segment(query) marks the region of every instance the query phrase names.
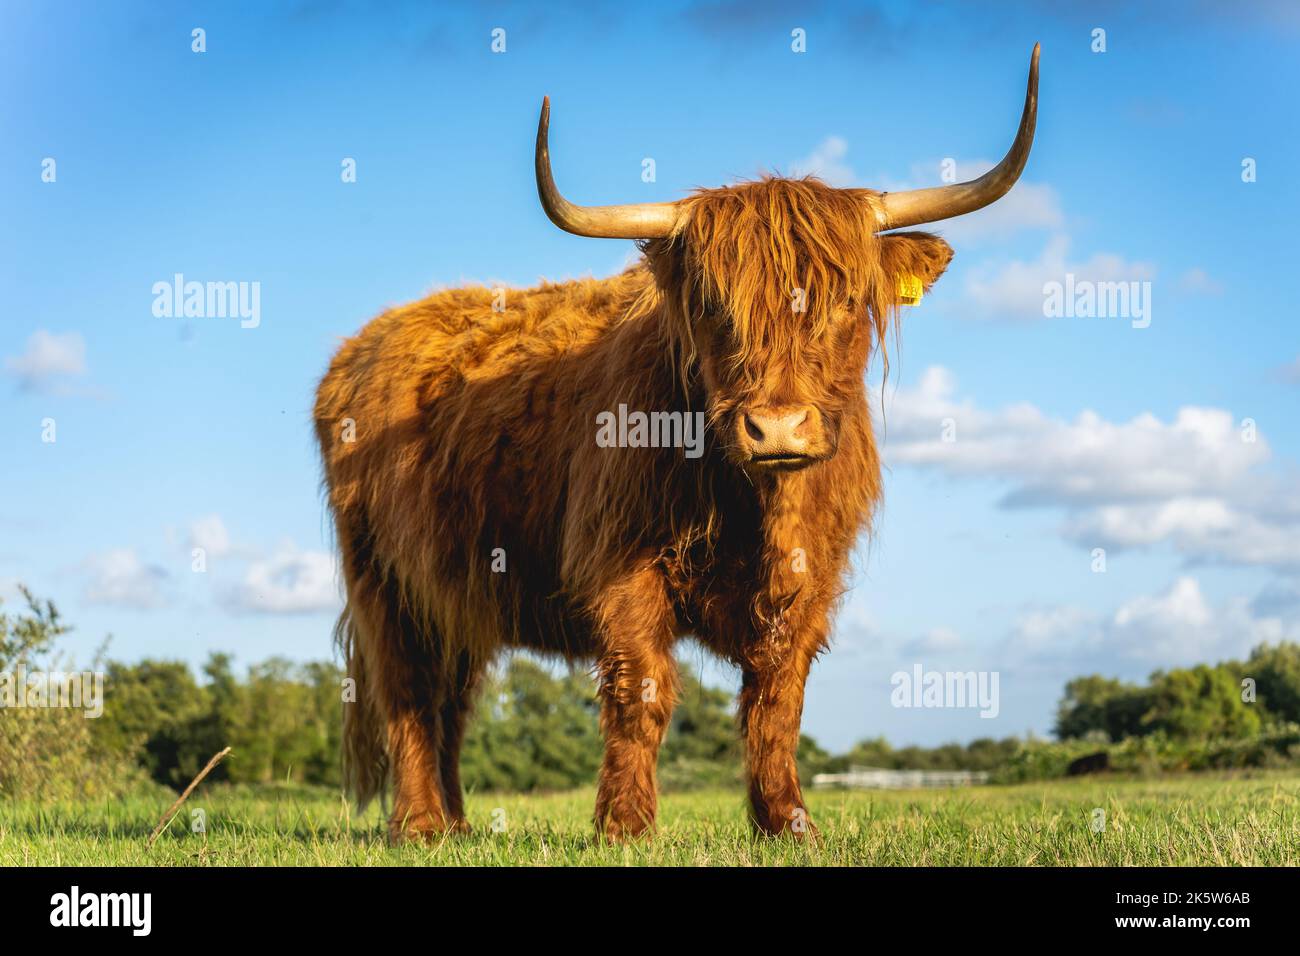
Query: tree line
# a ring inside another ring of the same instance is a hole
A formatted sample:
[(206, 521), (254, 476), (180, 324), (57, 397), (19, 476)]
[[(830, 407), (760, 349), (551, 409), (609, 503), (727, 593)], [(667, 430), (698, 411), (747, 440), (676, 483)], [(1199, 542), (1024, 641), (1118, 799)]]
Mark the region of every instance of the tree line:
[[(0, 794), (80, 797), (114, 793), (148, 780), (179, 789), (218, 751), (229, 745), (235, 753), (213, 772), (213, 779), (250, 784), (285, 782), (339, 786), (344, 672), (333, 663), (268, 659), (237, 673), (230, 655), (214, 652), (197, 674), (183, 661), (93, 662), (105, 674), (103, 714), (92, 721), (68, 709), (0, 709)], [(1246, 660), (1157, 672), (1142, 686), (1092, 674), (1069, 681), (1058, 709), (1054, 742), (1010, 738), (940, 746), (895, 748), (882, 738), (863, 740), (844, 754), (830, 754), (808, 735), (802, 738), (798, 757), (802, 777), (866, 766), (900, 769), (986, 770), (998, 781), (1061, 775), (1078, 755), (1101, 748), (1111, 754), (1113, 768), (1142, 771), (1267, 765), (1300, 761), (1300, 644), (1256, 647)], [(518, 655), (490, 674), (467, 732), (462, 763), (462, 782), (472, 791), (561, 790), (594, 781), (602, 754), (594, 684), (586, 672), (559, 671)], [(742, 781), (742, 749), (736, 730), (732, 695), (703, 683), (683, 662), (680, 698), (661, 752), (659, 778), (665, 790), (734, 785)], [(53, 605), (25, 594), (28, 607), (17, 613), (0, 613), (0, 674), (18, 669), (55, 671), (69, 664), (57, 645), (69, 629)]]

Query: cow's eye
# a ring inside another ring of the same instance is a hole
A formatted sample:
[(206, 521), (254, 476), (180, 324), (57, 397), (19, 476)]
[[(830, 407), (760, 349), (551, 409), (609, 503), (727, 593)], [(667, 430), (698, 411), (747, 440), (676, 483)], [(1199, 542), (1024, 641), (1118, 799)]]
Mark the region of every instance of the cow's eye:
[(734, 330), (734, 323), (729, 312), (721, 309), (707, 312), (705, 318), (710, 327), (724, 334), (731, 334)]
[(715, 327), (722, 325), (725, 320), (725, 310), (715, 303), (709, 302), (705, 302), (700, 308), (698, 314), (699, 321)]

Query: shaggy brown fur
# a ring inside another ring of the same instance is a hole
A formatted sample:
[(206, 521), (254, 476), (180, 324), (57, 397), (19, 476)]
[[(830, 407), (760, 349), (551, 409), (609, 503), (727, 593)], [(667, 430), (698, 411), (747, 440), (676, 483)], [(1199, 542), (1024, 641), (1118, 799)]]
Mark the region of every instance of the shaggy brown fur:
[[(595, 814), (599, 832), (616, 839), (649, 830), (656, 811), (655, 762), (676, 696), (674, 642), (688, 633), (741, 669), (740, 724), (746, 747), (753, 824), (763, 833), (810, 833), (795, 764), (805, 680), (813, 659), (827, 647), (833, 608), (844, 589), (850, 551), (881, 496), (880, 467), (869, 418), (864, 372), (895, 316), (898, 275), (915, 274), (928, 286), (946, 269), (952, 250), (940, 238), (920, 233), (875, 235), (875, 192), (833, 189), (814, 179), (768, 179), (694, 194), (677, 235), (645, 243), (642, 263), (613, 278), (550, 284), (508, 294), (504, 313), (494, 312), (488, 289), (449, 289), (379, 316), (340, 348), (319, 388), (315, 417), (349, 598), (338, 632), (359, 697), (345, 715), (349, 785), (363, 802), (382, 788), (391, 770), (396, 797), (389, 828), (394, 839), (466, 828), (457, 765), (467, 713), (483, 670), (503, 648), (527, 648), (597, 665), (606, 747)], [(709, 423), (703, 457), (691, 460), (678, 448), (597, 448), (597, 415), (623, 404), (636, 411), (706, 411)], [(745, 413), (765, 408), (810, 408), (811, 464), (796, 471), (759, 468), (743, 451)], [(792, 308), (796, 288), (806, 292), (804, 312)]]

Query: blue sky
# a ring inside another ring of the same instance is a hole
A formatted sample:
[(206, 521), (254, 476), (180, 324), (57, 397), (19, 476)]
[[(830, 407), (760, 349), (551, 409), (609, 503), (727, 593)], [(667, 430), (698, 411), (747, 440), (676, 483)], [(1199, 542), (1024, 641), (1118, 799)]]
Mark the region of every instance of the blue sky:
[[(202, 658), (220, 648), (246, 664), (270, 655), (326, 657), (337, 592), (308, 416), (314, 387), (338, 341), (385, 307), (461, 281), (513, 284), (618, 271), (635, 250), (628, 242), (580, 239), (557, 231), (538, 208), (530, 163), (541, 95), (553, 97), (552, 146), (559, 185), (580, 203), (662, 200), (773, 169), (879, 188), (938, 184), (945, 159), (965, 178), (999, 158), (1014, 133), (1031, 45), (1043, 41), (1039, 134), (1022, 183), (995, 208), (936, 228), (956, 247), (954, 266), (919, 307), (909, 310), (884, 396), (886, 499), (876, 538), (859, 553), (857, 585), (840, 618), (835, 650), (817, 665), (809, 689), (805, 728), (833, 748), (881, 733), (899, 744), (1047, 731), (1064, 680), (1092, 670), (1139, 679), (1154, 669), (1243, 654), (1261, 640), (1300, 639), (1300, 323), (1290, 298), (1295, 244), (1300, 15), (1284, 3), (1092, 5), (673, 3), (608, 8), (552, 5), (22, 3), (0, 5), (0, 288), (8, 305), (0, 326), (0, 594), (12, 601), (19, 580), (62, 604), (84, 657), (109, 633), (115, 656)], [(918, 663), (930, 670), (997, 670), (1000, 714), (892, 708), (889, 677)], [(260, 324), (154, 316), (152, 286), (179, 273), (190, 279), (260, 283)], [(1151, 325), (1138, 329), (1126, 318), (1044, 318), (1042, 286), (1066, 277), (1149, 283)], [(193, 546), (207, 549), (207, 573), (191, 572)], [(356, 160), (356, 183), (340, 181), (344, 158)], [(192, 29), (206, 30), (206, 53), (192, 52)], [(806, 53), (791, 51), (793, 29), (806, 30)], [(493, 29), (505, 29), (506, 52), (491, 52)], [(1094, 548), (1106, 549), (1106, 572), (1092, 571)], [(642, 181), (644, 158), (655, 159), (656, 181)]]

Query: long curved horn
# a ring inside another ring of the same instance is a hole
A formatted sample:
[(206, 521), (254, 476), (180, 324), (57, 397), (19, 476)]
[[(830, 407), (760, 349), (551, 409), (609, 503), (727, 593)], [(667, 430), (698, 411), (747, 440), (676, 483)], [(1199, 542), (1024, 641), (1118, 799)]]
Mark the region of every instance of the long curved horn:
[(1036, 121), (1040, 45), (1036, 43), (1032, 55), (1025, 102), (1018, 132), (1010, 149), (998, 165), (977, 179), (963, 183), (884, 194), (881, 198), (882, 210), (880, 230), (885, 230), (948, 219), (978, 210), (1002, 197), (1012, 188), (1026, 164), (1032, 144)]
[(550, 105), (548, 97), (544, 97), (537, 132), (535, 163), (538, 193), (542, 206), (553, 223), (565, 231), (587, 237), (603, 238), (648, 239), (670, 236), (673, 232), (680, 214), (677, 203), (649, 203), (612, 206), (583, 207), (571, 203), (562, 196), (555, 184), (550, 167), (548, 139)]

